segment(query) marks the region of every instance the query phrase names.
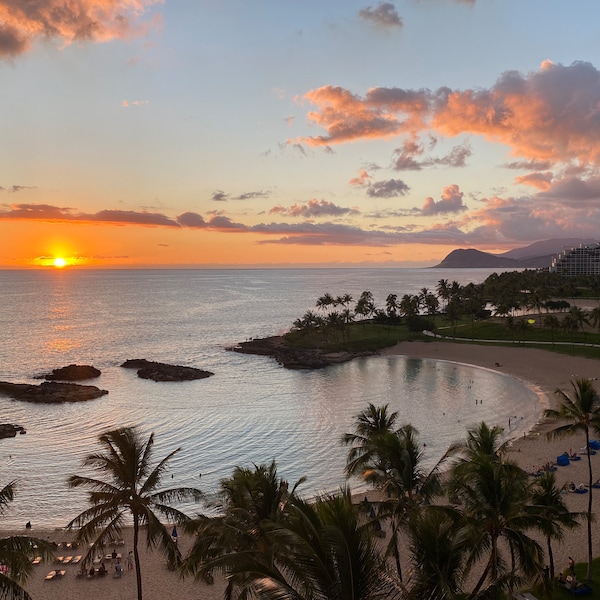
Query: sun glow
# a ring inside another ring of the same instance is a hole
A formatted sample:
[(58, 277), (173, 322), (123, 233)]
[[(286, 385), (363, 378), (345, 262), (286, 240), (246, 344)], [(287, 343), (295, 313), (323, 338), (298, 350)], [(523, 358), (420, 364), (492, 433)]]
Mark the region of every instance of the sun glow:
[(61, 257), (56, 257), (53, 261), (53, 265), (58, 268), (61, 268), (66, 266), (67, 265), (67, 261), (63, 258)]

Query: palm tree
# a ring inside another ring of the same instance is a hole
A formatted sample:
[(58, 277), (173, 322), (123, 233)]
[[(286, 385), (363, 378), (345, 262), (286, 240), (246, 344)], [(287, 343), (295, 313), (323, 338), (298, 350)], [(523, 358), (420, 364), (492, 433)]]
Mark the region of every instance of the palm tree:
[(591, 524), (592, 514), (593, 477), (591, 459), (589, 452), (590, 430), (600, 432), (600, 399), (591, 379), (578, 379), (572, 382), (573, 396), (571, 397), (558, 388), (556, 392), (560, 399), (561, 403), (558, 409), (547, 409), (544, 414), (547, 418), (565, 421), (547, 434), (550, 438), (559, 436), (570, 435), (583, 432), (585, 437), (585, 448), (587, 449), (588, 479), (589, 490), (587, 516), (588, 560), (587, 579), (592, 580), (592, 528)]
[(231, 477), (222, 479), (220, 483), (220, 495), (223, 501), (224, 513), (213, 517), (202, 515), (189, 524), (188, 530), (196, 534), (196, 539), (181, 568), (182, 575), (192, 575), (196, 578), (206, 578), (215, 570), (223, 573), (228, 580), (227, 591), (229, 598), (237, 590), (242, 590), (247, 584), (247, 574), (245, 570), (251, 555), (253, 568), (267, 569), (272, 564), (273, 556), (272, 542), (270, 538), (272, 529), (280, 524), (289, 501), (294, 497), (297, 488), (305, 479), (300, 479), (290, 491), (287, 481), (279, 478), (275, 461), (268, 464), (255, 465), (251, 468), (236, 467)]
[(430, 473), (423, 472), (422, 465), (423, 446), (418, 442), (418, 431), (408, 424), (392, 431), (397, 414), (387, 415), (387, 406), (376, 408), (370, 404), (367, 410), (358, 415), (356, 422), (356, 432), (343, 436), (343, 443), (352, 444), (348, 454), (346, 469), (347, 476), (360, 475), (364, 480), (383, 492), (384, 499), (379, 506), (379, 517), (390, 521), (392, 532), (386, 553), (393, 556), (400, 581), (402, 581), (402, 570), (400, 558), (398, 538), (401, 530), (406, 524), (410, 514), (416, 510), (421, 500), (428, 500), (438, 489), (437, 465)]
[(202, 577), (215, 570), (223, 572), (227, 579), (226, 597), (232, 599), (255, 597), (265, 600), (286, 598), (292, 600), (308, 598), (339, 600), (369, 600), (389, 584), (385, 562), (377, 550), (372, 529), (365, 526), (348, 490), (307, 503), (296, 495), (297, 484), (290, 491), (286, 482), (278, 478), (275, 462), (268, 465), (260, 465), (250, 469), (237, 467), (232, 477), (221, 481), (225, 514), (215, 517), (202, 517), (196, 521), (197, 540), (182, 565), (181, 574)]
[[(31, 600), (30, 596), (22, 587), (31, 573), (33, 568), (32, 561), (36, 556), (41, 556), (44, 560), (52, 557), (52, 547), (45, 541), (37, 538), (25, 536), (9, 536), (0, 538), (0, 564), (7, 566), (7, 572), (0, 572), (0, 597), (15, 600)], [(0, 514), (2, 514), (13, 500), (16, 485), (14, 481), (5, 485), (0, 491)]]
[(425, 598), (434, 600), (456, 599), (463, 591), (463, 584), (466, 573), (465, 569), (468, 547), (460, 525), (460, 515), (444, 507), (431, 505), (423, 507), (421, 511), (412, 515), (408, 523), (409, 547), (414, 568), (410, 581), (409, 598), (419, 600)]
[[(468, 570), (483, 563), (483, 569), (471, 594), (475, 598), (485, 583), (495, 589), (513, 588), (520, 582), (520, 574), (531, 578), (540, 572), (543, 553), (539, 544), (526, 534), (538, 526), (538, 517), (527, 508), (531, 490), (526, 474), (515, 462), (505, 460), (499, 437), (501, 429), (497, 427), (490, 428), (483, 423), (479, 427), (470, 431), (461, 456), (451, 470), (448, 488), (449, 496), (458, 498), (461, 503), (464, 532), (469, 546), (469, 554), (466, 564)], [(508, 549), (510, 561), (504, 556), (504, 548)], [(460, 448), (460, 444), (455, 444), (455, 448)]]
[(393, 600), (400, 598), (401, 588), (390, 572), (376, 545), (372, 529), (363, 524), (358, 507), (352, 504), (350, 490), (346, 487), (341, 494), (324, 496), (309, 504), (297, 498), (291, 501), (285, 527), (276, 531), (274, 539), (283, 550), (279, 563), (284, 567), (277, 571), (282, 575), (274, 588), (274, 580), (261, 580), (260, 597), (265, 600), (274, 600), (284, 597), (293, 599), (316, 598), (331, 600), (374, 600), (378, 598)]
[(550, 329), (551, 332), (552, 346), (554, 349), (555, 335), (555, 331), (560, 328), (560, 323), (558, 319), (555, 315), (546, 315), (543, 322), (545, 327)]
[(539, 527), (546, 539), (546, 543), (550, 572), (550, 579), (554, 580), (555, 570), (551, 540), (562, 541), (565, 529), (573, 529), (579, 525), (577, 518), (578, 514), (570, 512), (561, 494), (567, 486), (557, 487), (555, 473), (548, 471), (536, 480), (532, 493), (531, 502), (533, 509), (540, 515), (540, 523)]
[(450, 290), (449, 283), (447, 279), (440, 279), (437, 284), (436, 289), (439, 297), (444, 301), (444, 305), (446, 304), (450, 296)]
[(99, 478), (76, 475), (70, 477), (67, 482), (71, 488), (82, 487), (88, 489), (90, 506), (68, 524), (67, 528), (78, 528), (76, 540), (87, 544), (93, 542), (86, 557), (87, 561), (97, 548), (103, 549), (109, 540), (118, 538), (128, 516), (133, 518), (133, 547), (136, 575), (138, 600), (142, 600), (142, 584), (139, 554), (139, 536), (141, 527), (146, 528), (146, 539), (148, 548), (158, 547), (166, 554), (169, 564), (174, 565), (180, 561), (180, 552), (167, 527), (160, 522), (156, 513), (163, 515), (172, 523), (184, 524), (190, 520), (184, 513), (168, 504), (173, 501), (200, 500), (203, 494), (195, 488), (182, 487), (160, 490), (160, 484), (168, 463), (180, 449), (171, 452), (153, 467), (151, 462), (154, 444), (154, 433), (144, 442), (135, 428), (125, 427), (100, 434), (99, 441), (105, 452), (89, 454), (83, 461), (83, 467), (91, 467), (101, 474)]
[(370, 402), (367, 408), (354, 417), (354, 433), (347, 433), (342, 436), (342, 444), (350, 447), (348, 451), (345, 470), (348, 477), (359, 473), (363, 465), (369, 461), (374, 438), (381, 433), (392, 431), (398, 415), (397, 411), (389, 414), (389, 405), (377, 407)]

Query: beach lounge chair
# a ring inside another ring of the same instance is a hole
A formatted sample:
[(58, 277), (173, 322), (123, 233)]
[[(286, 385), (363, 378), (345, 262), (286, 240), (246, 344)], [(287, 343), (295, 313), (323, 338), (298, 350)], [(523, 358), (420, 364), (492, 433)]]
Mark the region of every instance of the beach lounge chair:
[(587, 584), (583, 583), (579, 583), (574, 587), (569, 588), (568, 591), (572, 594), (578, 596), (592, 593), (593, 590), (592, 587)]
[(51, 571), (46, 575), (45, 580), (52, 580), (63, 577), (65, 575), (66, 571), (62, 570), (54, 570), (52, 571)]
[(36, 556), (32, 561), (32, 564), (35, 565), (40, 564), (42, 559), (40, 556)]
[(525, 593), (518, 593), (514, 595), (514, 600), (538, 600), (537, 597), (532, 594), (528, 592), (523, 592)]
[(66, 556), (60, 561), (62, 565), (63, 564), (68, 564), (72, 561), (73, 557), (71, 556)]
[(77, 555), (72, 559), (71, 564), (77, 564), (81, 561), (82, 557), (82, 555)]

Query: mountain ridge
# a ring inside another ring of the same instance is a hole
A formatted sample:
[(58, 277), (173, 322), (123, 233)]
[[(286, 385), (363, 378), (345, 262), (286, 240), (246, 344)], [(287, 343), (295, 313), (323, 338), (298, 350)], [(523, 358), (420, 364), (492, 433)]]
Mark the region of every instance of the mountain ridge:
[(494, 254), (474, 249), (457, 249), (452, 251), (438, 264), (431, 268), (510, 268), (514, 269), (525, 268), (549, 268), (553, 257), (564, 249), (584, 245), (597, 244), (597, 240), (573, 238), (561, 238), (535, 242), (527, 246), (513, 249), (501, 254)]

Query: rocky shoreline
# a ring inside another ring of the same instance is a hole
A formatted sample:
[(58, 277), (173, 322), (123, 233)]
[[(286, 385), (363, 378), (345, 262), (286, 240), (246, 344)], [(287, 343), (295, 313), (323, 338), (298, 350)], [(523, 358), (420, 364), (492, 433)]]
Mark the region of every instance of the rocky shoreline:
[(283, 336), (270, 336), (272, 337), (254, 339), (240, 343), (233, 347), (228, 348), (228, 350), (240, 353), (260, 355), (273, 357), (283, 368), (294, 369), (317, 369), (350, 361), (355, 358), (375, 355), (377, 352), (350, 352), (346, 351), (332, 352), (325, 352), (316, 348), (296, 348), (288, 345)]

